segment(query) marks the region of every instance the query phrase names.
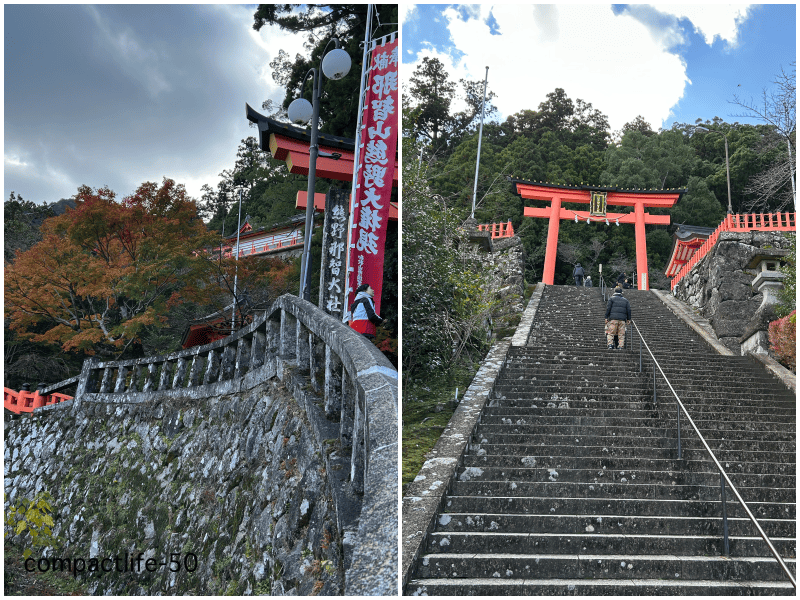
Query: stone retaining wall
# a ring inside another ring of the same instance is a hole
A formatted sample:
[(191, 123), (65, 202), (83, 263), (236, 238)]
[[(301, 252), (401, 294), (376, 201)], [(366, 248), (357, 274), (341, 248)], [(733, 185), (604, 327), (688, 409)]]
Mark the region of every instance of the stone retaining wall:
[[(259, 319), (230, 338), (174, 355), (113, 363), (86, 361), (74, 401), (37, 410), (32, 416), (5, 421), (5, 504), (47, 490), (54, 499), (56, 534), (62, 538), (61, 558), (114, 557), (141, 553), (162, 563), (175, 553), (197, 557), (197, 570), (170, 572), (165, 564), (153, 572), (90, 574), (87, 579), (91, 593), (126, 594), (395, 594), (397, 590), (397, 373), (368, 340), (296, 296), (283, 296)], [(14, 540), (24, 547), (25, 537)]]
[(719, 340), (736, 354), (740, 354), (741, 348), (738, 338), (745, 333), (745, 328), (761, 304), (763, 295), (755, 293), (751, 284), (758, 272), (745, 268), (759, 250), (768, 248), (789, 249), (792, 239), (785, 233), (752, 231), (754, 232), (723, 232), (712, 249), (679, 283), (673, 290), (675, 297), (698, 309), (703, 317), (708, 318)]

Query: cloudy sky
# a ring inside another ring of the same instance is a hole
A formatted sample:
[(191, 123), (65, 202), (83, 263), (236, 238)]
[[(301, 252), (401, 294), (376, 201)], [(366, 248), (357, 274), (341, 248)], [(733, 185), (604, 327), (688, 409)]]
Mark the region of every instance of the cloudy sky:
[(107, 185), (121, 197), (131, 194), (143, 181), (161, 181), (164, 175), (185, 184), (190, 194), (199, 198), (202, 183), (217, 184), (221, 170), (232, 167), (240, 140), (256, 133), (245, 117), (245, 102), (258, 109), (266, 98), (282, 101), (284, 92), (272, 80), (269, 64), (281, 48), (291, 55), (302, 51), (302, 37), (263, 27), (259, 33), (252, 29), (255, 6), (64, 5), (4, 5), (5, 54), (4, 191), (6, 200), (12, 190), (33, 202), (52, 202), (73, 196), (82, 183), (95, 188)]
[(555, 88), (562, 87), (573, 101), (580, 98), (607, 115), (613, 132), (642, 114), (654, 129), (670, 127), (673, 122), (687, 123), (719, 117), (730, 122), (754, 122), (733, 116), (743, 111), (729, 102), (737, 92), (745, 100), (757, 99), (783, 67), (788, 70), (796, 55), (796, 5), (585, 5), (561, 3), (557, 5), (406, 5), (402, 11), (403, 71), (409, 75), (424, 56), (438, 57), (447, 67), (452, 79), (484, 79), (485, 67), (489, 66), (488, 87), (498, 95), (494, 102), (502, 119), (523, 109), (536, 109)]

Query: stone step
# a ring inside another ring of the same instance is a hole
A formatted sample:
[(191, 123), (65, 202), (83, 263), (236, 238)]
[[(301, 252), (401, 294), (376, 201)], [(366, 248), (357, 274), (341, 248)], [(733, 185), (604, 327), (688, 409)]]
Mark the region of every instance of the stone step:
[[(463, 459), (463, 467), (498, 468), (512, 466), (533, 466), (571, 469), (582, 468), (599, 470), (603, 469), (628, 471), (636, 469), (651, 471), (682, 471), (686, 472), (713, 471), (714, 467), (710, 459), (701, 460), (653, 459), (605, 457), (584, 457), (540, 455), (525, 457), (506, 455), (485, 455), (466, 454)], [(754, 462), (734, 462), (721, 463), (728, 474), (743, 473), (763, 474), (770, 473), (795, 476), (794, 464)]]
[[(673, 447), (644, 447), (632, 445), (636, 442), (628, 440), (629, 446), (616, 445), (594, 446), (579, 446), (573, 445), (556, 449), (544, 443), (508, 446), (502, 444), (474, 443), (470, 446), (469, 453), (478, 456), (515, 455), (521, 457), (541, 455), (544, 449), (554, 453), (549, 456), (589, 458), (605, 458), (668, 459), (677, 459), (677, 440), (672, 440)], [(794, 465), (795, 452), (782, 452), (759, 450), (715, 450), (715, 456), (723, 465), (727, 462), (754, 462), (769, 463), (778, 462)], [(709, 453), (698, 445), (694, 447), (688, 447), (682, 438), (682, 458), (686, 460), (709, 460)]]
[[(667, 437), (669, 430), (664, 427), (602, 425), (580, 424), (549, 424), (545, 423), (521, 424), (515, 422), (510, 424), (479, 423), (474, 435), (487, 437), (499, 435), (548, 436), (556, 435), (604, 437), (652, 437), (656, 438)], [(794, 442), (795, 437), (794, 431), (775, 427), (771, 429), (755, 429), (751, 428), (744, 430), (731, 428), (728, 422), (715, 424), (717, 428), (704, 428), (695, 422), (704, 437), (713, 439), (782, 442)], [(682, 423), (682, 428), (689, 432), (687, 425)]]
[[(545, 417), (606, 418), (624, 418), (624, 415), (630, 415), (632, 419), (658, 419), (664, 422), (658, 408), (645, 408), (641, 405), (633, 408), (601, 408), (596, 398), (592, 403), (587, 399), (572, 397), (566, 401), (570, 403), (570, 408), (548, 408), (542, 399), (529, 399), (527, 403), (538, 403), (536, 408), (517, 404), (512, 406), (488, 406), (483, 410), (487, 418), (507, 418), (512, 419)], [(758, 413), (748, 413), (743, 407), (732, 407), (727, 417), (735, 422), (740, 422), (744, 415), (752, 416), (754, 422), (757, 418), (778, 419), (782, 422), (795, 426), (794, 409), (787, 408), (783, 409), (772, 408), (764, 410)], [(699, 415), (693, 415), (694, 422), (702, 421), (709, 418), (718, 418), (719, 413), (713, 413), (713, 406), (705, 407), (701, 405), (691, 405)], [(650, 396), (649, 405), (654, 406)], [(674, 411), (674, 402), (670, 408)], [(497, 399), (498, 404), (502, 403)]]
[[(787, 580), (783, 570), (774, 558), (760, 557), (722, 557), (658, 555), (647, 556), (603, 554), (589, 556), (566, 554), (514, 554), (506, 553), (478, 554), (467, 557), (452, 553), (433, 553), (428, 555), (417, 573), (420, 579), (469, 575), (470, 578), (506, 581), (512, 578), (530, 580), (558, 577), (584, 580), (631, 580), (656, 579), (669, 581), (700, 580), (710, 580), (716, 582), (732, 582), (756, 579), (781, 582)], [(796, 560), (785, 559), (788, 568), (794, 574), (796, 570)]]
[[(555, 498), (564, 497), (579, 498), (652, 499), (714, 500), (720, 498), (720, 488), (718, 483), (702, 484), (679, 484), (676, 479), (674, 485), (647, 483), (637, 483), (633, 480), (626, 482), (560, 482), (555, 477), (553, 481), (524, 482), (508, 481), (456, 481), (451, 484), (451, 495), (456, 496), (492, 496), (547, 497)], [(742, 486), (736, 486), (745, 502), (766, 501), (789, 503), (796, 499), (795, 489), (767, 489)]]
[[(673, 554), (677, 556), (692, 556), (703, 555), (722, 556), (724, 552), (723, 537), (716, 535), (672, 535), (608, 534), (581, 533), (571, 534), (551, 533), (435, 532), (430, 533), (427, 552), (444, 552), (462, 554), (499, 552), (508, 553), (522, 553), (529, 552), (553, 554), (579, 554), (583, 555), (628, 553), (633, 555), (664, 554)], [(729, 549), (732, 556), (771, 556), (768, 547), (761, 537), (743, 536), (729, 536)], [(771, 543), (782, 557), (794, 558), (796, 542), (794, 538), (772, 538)]]
[[(503, 481), (526, 482), (549, 481), (552, 473), (558, 473), (555, 477), (559, 482), (613, 482), (624, 483), (628, 482), (662, 484), (671, 485), (672, 481), (681, 484), (692, 484), (715, 485), (719, 483), (719, 472), (710, 461), (704, 471), (656, 471), (638, 468), (616, 470), (604, 468), (597, 469), (587, 468), (571, 469), (559, 466), (519, 467), (515, 466), (491, 467), (474, 466), (460, 468), (457, 472), (457, 481)], [(744, 474), (728, 474), (736, 487), (764, 487), (794, 489), (796, 485), (795, 474), (785, 475), (770, 473)]]
[[(663, 429), (665, 422), (657, 413), (643, 411), (643, 416), (587, 416), (579, 413), (572, 415), (547, 415), (539, 414), (537, 409), (531, 409), (527, 413), (507, 414), (494, 415), (488, 412), (482, 416), (480, 421), (482, 425), (508, 426), (513, 425), (564, 426), (607, 427), (647, 427)], [(795, 432), (795, 424), (775, 420), (775, 416), (771, 414), (764, 414), (761, 419), (750, 419), (746, 421), (727, 419), (723, 421), (710, 419), (710, 415), (705, 415), (701, 418), (693, 418), (694, 422), (701, 431), (717, 430), (724, 431), (729, 429), (764, 433), (772, 431), (778, 428), (784, 430)]]
[(469, 578), (455, 579), (414, 579), (408, 583), (408, 595), (443, 596), (548, 596), (565, 595), (610, 596), (616, 595), (647, 596), (663, 595), (672, 596), (792, 595), (796, 595), (796, 591), (790, 582), (768, 581), (724, 581), (712, 580), (674, 581), (658, 579), (556, 579), (513, 579), (503, 580), (496, 578), (479, 579)]
[[(436, 530), (441, 533), (447, 532), (544, 533), (582, 534), (587, 533), (601, 534), (708, 535), (719, 537), (723, 535), (723, 521), (719, 516), (707, 517), (659, 516), (579, 515), (520, 514), (445, 513), (438, 518)], [(796, 533), (796, 521), (792, 519), (775, 520), (761, 519), (759, 524), (769, 538), (793, 538)], [(759, 536), (758, 532), (749, 518), (736, 518), (728, 517), (729, 536)]]
[[(722, 516), (722, 510), (719, 497), (711, 500), (636, 499), (626, 498), (613, 499), (605, 498), (578, 498), (565, 496), (560, 498), (505, 496), (490, 497), (480, 496), (453, 496), (446, 497), (446, 513), (464, 513), (469, 512), (488, 513), (538, 514), (543, 511), (553, 515), (565, 515), (586, 514), (590, 515), (611, 514), (623, 516), (683, 515), (693, 517)], [(747, 506), (756, 519), (796, 519), (796, 506), (794, 502), (782, 503), (748, 501)], [(726, 501), (727, 516), (734, 518), (748, 516), (737, 502)]]
[[(554, 435), (537, 434), (533, 440), (531, 435), (494, 433), (477, 436), (473, 438), (476, 443), (484, 444), (488, 443), (501, 445), (538, 444), (552, 447), (564, 444), (577, 444), (585, 446), (601, 446), (606, 447), (625, 446), (631, 442), (626, 436), (596, 435), (590, 432), (579, 434)], [(705, 432), (704, 436), (708, 445), (715, 453), (719, 450), (754, 450), (793, 453), (797, 450), (794, 441), (761, 439), (726, 439), (713, 437), (717, 432)], [(643, 447), (670, 447), (664, 440), (674, 439), (665, 432), (663, 435), (643, 435), (635, 441)], [(703, 448), (702, 444), (696, 436), (684, 429), (682, 433), (681, 444), (683, 448), (692, 449)]]

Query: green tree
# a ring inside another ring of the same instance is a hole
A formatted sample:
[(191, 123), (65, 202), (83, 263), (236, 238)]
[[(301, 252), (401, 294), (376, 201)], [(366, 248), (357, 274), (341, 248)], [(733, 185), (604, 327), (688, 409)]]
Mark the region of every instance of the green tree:
[[(410, 116), (413, 125), (410, 129), (413, 136), (425, 140), (427, 154), (438, 157), (447, 156), (462, 137), (472, 131), (481, 113), (483, 101), (483, 81), (468, 81), (463, 79), (459, 81), (467, 108), (460, 112), (453, 112), (451, 108), (452, 102), (459, 97), (456, 84), (451, 81), (443, 63), (437, 58), (425, 57), (409, 79), (409, 102), (408, 107), (412, 112)], [(487, 89), (484, 119), (488, 121), (497, 110), (491, 103), (496, 94)]]
[[(320, 108), (321, 132), (354, 138), (359, 99), (362, 52), (360, 45), (364, 41), (366, 30), (367, 4), (338, 5), (334, 4), (312, 4), (306, 5), (274, 4), (270, 5), (259, 5), (254, 15), (254, 28), (257, 32), (265, 25), (276, 25), (284, 30), (304, 35), (306, 40), (304, 46), (305, 54), (291, 57), (283, 49), (270, 65), (273, 69), (273, 80), (287, 89), (282, 106), (285, 110), (292, 101), (300, 96), (303, 79), (309, 70), (319, 66), (325, 48), (331, 37), (338, 37), (342, 48), (351, 56), (352, 65), (348, 74), (339, 81), (325, 80)], [(376, 5), (378, 16), (373, 22), (373, 38), (397, 31), (398, 15), (397, 4)], [(304, 90), (308, 96), (310, 88), (309, 83)]]
[(54, 215), (48, 204), (38, 205), (33, 202), (23, 199), (22, 195), (16, 195), (13, 190), (4, 205), (4, 258), (6, 262), (12, 260), (18, 251), (25, 251), (41, 239), (39, 228), (44, 219)]

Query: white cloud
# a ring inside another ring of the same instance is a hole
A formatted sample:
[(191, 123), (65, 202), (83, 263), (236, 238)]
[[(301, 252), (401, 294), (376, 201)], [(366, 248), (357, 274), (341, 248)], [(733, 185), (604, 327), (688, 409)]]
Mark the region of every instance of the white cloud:
[(13, 155), (11, 156), (4, 154), (4, 166), (11, 168), (26, 168), (30, 165), (18, 156)]
[[(455, 9), (449, 8), (443, 12), (454, 46), (464, 54), (457, 59), (429, 48), (419, 53), (418, 62), (425, 56), (436, 56), (445, 64), (452, 79), (483, 79), (485, 65), (490, 66), (488, 85), (498, 96), (494, 101), (502, 119), (523, 109), (536, 109), (549, 93), (560, 86), (572, 100), (583, 99), (608, 116), (612, 130), (617, 130), (640, 114), (657, 129), (669, 116), (671, 108), (680, 100), (689, 81), (684, 60), (670, 48), (680, 39), (678, 30), (662, 31), (655, 37), (649, 27), (627, 12), (615, 16), (610, 6), (561, 4), (556, 6), (481, 5), (479, 18), (463, 21)], [(492, 35), (486, 21), (491, 10), (502, 35)], [(677, 27), (677, 20), (673, 18), (665, 25)], [(405, 70), (412, 73), (416, 63)]]
[(750, 12), (750, 5), (737, 5), (715, 4), (711, 5), (693, 4), (683, 5), (656, 5), (655, 7), (659, 12), (691, 21), (697, 33), (703, 36), (707, 45), (712, 45), (716, 37), (727, 42), (730, 47), (735, 47), (738, 43), (738, 33), (740, 25), (746, 20)]
[(417, 18), (419, 13), (418, 12), (415, 5), (409, 3), (403, 4), (399, 7), (399, 11), (400, 23), (404, 24)]

